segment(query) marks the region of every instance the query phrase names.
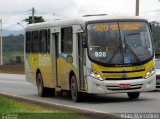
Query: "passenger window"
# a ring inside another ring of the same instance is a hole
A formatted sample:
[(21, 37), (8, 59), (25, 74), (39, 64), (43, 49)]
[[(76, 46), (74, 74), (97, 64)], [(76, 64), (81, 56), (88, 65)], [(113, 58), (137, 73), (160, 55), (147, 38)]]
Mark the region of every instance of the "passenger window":
[(40, 37), (40, 44), (39, 42), (40, 48), (39, 46), (40, 53), (46, 53), (47, 51), (47, 30), (41, 30), (40, 35), (41, 39)]
[(69, 54), (72, 53), (73, 40), (72, 33), (72, 27), (64, 27), (66, 28), (62, 28), (61, 31), (61, 53)]
[(40, 30), (38, 30), (30, 32), (26, 32), (26, 53), (31, 53), (29, 52), (36, 53), (50, 53), (50, 30), (45, 29), (43, 30), (38, 31)]
[(31, 49), (33, 53), (38, 53), (39, 51), (39, 44), (40, 32), (38, 31), (33, 31), (33, 36), (32, 45), (32, 49)]
[(28, 32), (30, 31), (26, 32), (26, 53), (30, 53), (31, 51), (31, 46), (32, 36), (32, 32)]

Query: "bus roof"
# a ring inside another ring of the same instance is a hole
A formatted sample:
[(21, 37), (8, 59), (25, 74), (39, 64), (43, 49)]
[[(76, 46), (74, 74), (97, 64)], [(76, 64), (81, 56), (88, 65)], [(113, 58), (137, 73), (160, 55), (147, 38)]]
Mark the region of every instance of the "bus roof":
[(72, 25), (76, 25), (81, 24), (83, 26), (84, 26), (86, 22), (96, 21), (101, 20), (142, 20), (146, 21), (148, 20), (135, 16), (116, 16), (100, 15), (101, 16), (95, 15), (88, 15), (81, 17), (77, 18), (73, 18), (63, 19), (50, 21), (38, 23), (33, 24), (29, 24), (26, 28), (26, 30), (36, 29), (41, 28), (47, 28), (57, 26), (63, 26), (63, 27)]

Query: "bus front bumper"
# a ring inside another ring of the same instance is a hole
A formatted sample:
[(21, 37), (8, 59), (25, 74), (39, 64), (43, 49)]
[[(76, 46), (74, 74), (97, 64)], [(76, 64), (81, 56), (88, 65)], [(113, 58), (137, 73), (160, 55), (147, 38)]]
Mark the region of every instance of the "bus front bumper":
[[(117, 93), (136, 92), (151, 91), (155, 90), (156, 86), (156, 76), (154, 73), (152, 76), (147, 79), (144, 78), (140, 79), (124, 80), (106, 80), (102, 81), (98, 80), (93, 77), (89, 76), (87, 77), (88, 89), (88, 93), (95, 94), (100, 94)], [(124, 85), (126, 87), (120, 87)]]

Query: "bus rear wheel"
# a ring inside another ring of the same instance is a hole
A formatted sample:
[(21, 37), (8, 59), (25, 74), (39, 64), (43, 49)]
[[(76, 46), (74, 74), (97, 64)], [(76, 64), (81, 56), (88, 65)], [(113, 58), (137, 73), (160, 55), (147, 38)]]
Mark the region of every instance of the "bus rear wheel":
[(51, 88), (48, 88), (44, 87), (43, 79), (41, 73), (38, 73), (37, 78), (37, 85), (38, 95), (41, 97), (49, 97), (54, 96), (55, 92), (55, 90)]
[(81, 95), (79, 91), (78, 93), (78, 88), (77, 81), (75, 76), (72, 76), (71, 79), (70, 83), (70, 87), (72, 99), (74, 102), (80, 102), (81, 100)]
[(127, 92), (129, 99), (138, 99), (138, 98), (140, 94), (140, 92), (129, 92), (128, 94)]

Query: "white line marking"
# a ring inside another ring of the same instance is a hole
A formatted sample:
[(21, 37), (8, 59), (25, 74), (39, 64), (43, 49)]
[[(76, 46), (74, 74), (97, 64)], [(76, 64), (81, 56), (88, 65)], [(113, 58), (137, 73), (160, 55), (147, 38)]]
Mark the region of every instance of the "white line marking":
[(22, 84), (29, 85), (31, 84), (27, 82), (23, 82), (13, 81), (4, 81), (0, 80), (0, 84), (1, 83), (14, 84)]
[(25, 78), (25, 75), (23, 74), (10, 74), (0, 73), (0, 75), (9, 76), (24, 76)]

